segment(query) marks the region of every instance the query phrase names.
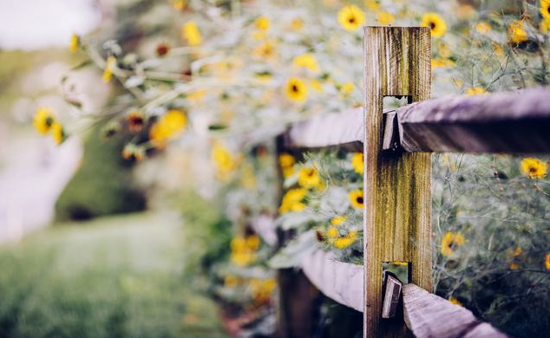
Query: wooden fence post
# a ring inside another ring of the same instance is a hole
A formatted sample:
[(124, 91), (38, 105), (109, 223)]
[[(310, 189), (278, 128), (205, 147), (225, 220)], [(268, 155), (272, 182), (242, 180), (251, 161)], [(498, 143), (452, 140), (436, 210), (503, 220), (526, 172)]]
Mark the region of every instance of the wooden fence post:
[(383, 96), (409, 96), (411, 102), (429, 99), (431, 87), (431, 45), (429, 28), (413, 27), (366, 27), (364, 32), (365, 64), (365, 101), (366, 139), (364, 143), (365, 163), (365, 219), (364, 223), (365, 241), (365, 283), (364, 336), (369, 338), (380, 337), (406, 337), (412, 335), (406, 330), (402, 312), (392, 319), (381, 319), (382, 297), (382, 263), (387, 262), (409, 262), (409, 278), (411, 282), (431, 292), (432, 283), (431, 226), (431, 156), (426, 153), (393, 153), (389, 154), (382, 152), (383, 122)]

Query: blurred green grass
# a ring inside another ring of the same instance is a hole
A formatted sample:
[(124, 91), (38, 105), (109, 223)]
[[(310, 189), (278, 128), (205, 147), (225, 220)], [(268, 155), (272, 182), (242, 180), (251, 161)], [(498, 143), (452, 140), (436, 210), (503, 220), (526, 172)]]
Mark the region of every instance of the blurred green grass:
[(207, 297), (189, 288), (193, 281), (193, 275), (182, 276), (184, 251), (182, 225), (175, 215), (146, 213), (99, 219), (89, 222), (84, 226), (80, 223), (69, 223), (48, 229), (28, 237), (20, 244), (0, 246), (0, 338), (31, 337), (35, 338), (50, 337), (84, 338), (119, 337), (167, 337), (206, 338), (225, 337), (215, 306)]

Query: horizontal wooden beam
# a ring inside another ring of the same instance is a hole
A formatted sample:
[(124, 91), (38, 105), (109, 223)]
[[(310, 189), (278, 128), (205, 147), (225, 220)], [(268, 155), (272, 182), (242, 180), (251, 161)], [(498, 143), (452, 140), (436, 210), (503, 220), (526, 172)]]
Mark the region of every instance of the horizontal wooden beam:
[(404, 318), (407, 326), (414, 334), (418, 338), (472, 338), (476, 337), (483, 338), (507, 338), (508, 336), (495, 329), (489, 324), (483, 322), (478, 319), (468, 310), (462, 307), (455, 305), (440, 297), (432, 294), (421, 288), (413, 284), (408, 284), (403, 287)]
[[(550, 88), (536, 88), (514, 92), (503, 92), (486, 95), (447, 97), (414, 103), (396, 110), (397, 123), (386, 123), (383, 138), (383, 150), (391, 150), (394, 145), (389, 140), (397, 139), (402, 149), (407, 152), (452, 152), (475, 153), (550, 153)], [(387, 121), (394, 119), (392, 114)]]
[(363, 313), (363, 305), (364, 273), (363, 266), (347, 263), (340, 262), (331, 254), (320, 250), (316, 250), (305, 258), (302, 263), (302, 268), (305, 274), (311, 282), (317, 288), (325, 295), (339, 303)]
[(316, 116), (308, 120), (293, 124), (284, 136), (285, 146), (299, 148), (319, 148), (342, 145), (357, 142), (362, 143), (364, 139), (363, 114), (362, 108), (352, 108), (336, 114), (324, 114)]

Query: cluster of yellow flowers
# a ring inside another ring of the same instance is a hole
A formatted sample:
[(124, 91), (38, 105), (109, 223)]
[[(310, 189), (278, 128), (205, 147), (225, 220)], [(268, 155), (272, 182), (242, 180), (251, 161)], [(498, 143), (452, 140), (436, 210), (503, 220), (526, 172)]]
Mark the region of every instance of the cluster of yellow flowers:
[(260, 246), (260, 240), (258, 236), (254, 235), (250, 235), (245, 237), (241, 236), (235, 237), (232, 240), (230, 245), (231, 249), (231, 257), (230, 255), (231, 262), (238, 266), (244, 267), (249, 265), (255, 262), (257, 258), (257, 251)]
[(250, 290), (250, 292), (252, 299), (256, 305), (261, 305), (265, 304), (269, 302), (273, 293), (277, 286), (276, 278), (266, 278), (262, 279), (258, 278), (251, 278), (241, 277), (233, 275), (228, 275), (224, 277), (224, 286), (228, 288), (244, 287)]
[(341, 227), (342, 224), (346, 221), (347, 217), (345, 216), (337, 216), (331, 220), (331, 224), (329, 228), (324, 233), (317, 229), (317, 237), (322, 241), (326, 241), (333, 246), (339, 250), (343, 250), (351, 246), (356, 241), (358, 232), (357, 230), (348, 230)]
[(59, 145), (65, 140), (67, 136), (61, 123), (60, 123), (55, 119), (54, 112), (50, 108), (46, 107), (39, 107), (36, 111), (33, 121), (34, 127), (39, 133), (44, 135), (51, 134), (56, 144)]

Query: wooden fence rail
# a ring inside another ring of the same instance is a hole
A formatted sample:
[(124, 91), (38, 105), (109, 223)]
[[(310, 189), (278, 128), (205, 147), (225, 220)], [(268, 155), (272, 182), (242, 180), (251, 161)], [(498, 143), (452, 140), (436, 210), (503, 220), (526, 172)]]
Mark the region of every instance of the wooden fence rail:
[[(335, 261), (333, 255), (318, 250), (308, 255), (302, 262), (302, 268), (309, 281), (324, 294), (342, 304), (364, 313), (364, 337), (408, 337), (413, 334), (420, 338), (483, 337), (498, 338), (507, 336), (489, 325), (480, 321), (469, 311), (432, 294), (431, 193), (431, 152), (463, 152), (550, 153), (550, 89), (539, 88), (513, 93), (500, 93), (471, 97), (454, 97), (429, 100), (431, 73), (430, 32), (428, 28), (412, 27), (365, 27), (365, 107), (362, 114), (360, 109), (351, 109), (339, 114), (321, 115), (292, 125), (282, 136), (283, 148), (314, 149), (342, 145), (364, 146), (365, 162), (364, 267)], [(402, 307), (394, 318), (383, 319), (383, 263), (408, 262), (410, 284), (403, 286)], [(267, 242), (274, 243), (277, 239), (273, 220), (265, 217), (252, 226)], [(413, 103), (390, 112), (382, 112), (384, 96), (406, 96)], [(287, 278), (285, 286), (291, 286)]]

